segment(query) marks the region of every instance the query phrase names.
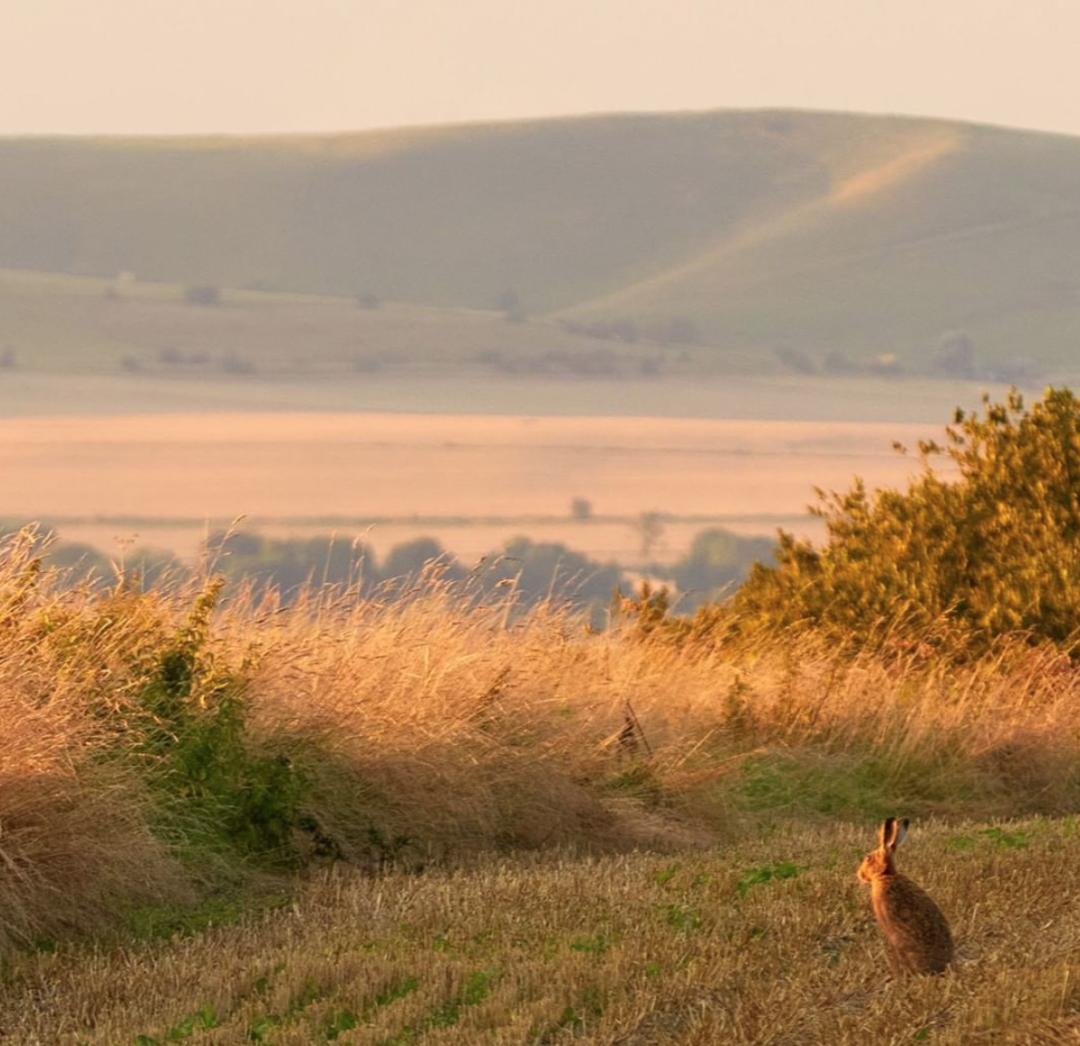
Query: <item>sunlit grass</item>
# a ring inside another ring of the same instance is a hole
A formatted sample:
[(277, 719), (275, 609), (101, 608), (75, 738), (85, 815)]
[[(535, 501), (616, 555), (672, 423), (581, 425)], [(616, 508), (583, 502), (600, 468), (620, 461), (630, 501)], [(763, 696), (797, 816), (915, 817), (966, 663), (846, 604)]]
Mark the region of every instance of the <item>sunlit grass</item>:
[[(964, 666), (920, 657), (842, 656), (812, 636), (734, 646), (670, 642), (642, 633), (631, 616), (599, 634), (556, 607), (524, 614), (428, 576), (402, 601), (385, 604), (345, 591), (315, 591), (288, 609), (232, 591), (212, 615), (214, 585), (142, 594), (128, 581), (110, 588), (61, 589), (42, 573), (25, 538), (8, 543), (0, 576), (0, 745), (5, 767), (0, 799), (0, 936), (7, 956), (3, 1034), (9, 1042), (263, 1042), (852, 1041), (867, 1028), (884, 1041), (999, 1042), (1002, 1028), (1047, 1026), (1046, 1042), (1061, 1041), (1076, 1006), (1078, 809), (1080, 805), (1079, 673), (1061, 653), (1018, 645)], [(963, 961), (943, 980), (898, 985), (883, 978), (880, 942), (852, 873), (884, 812), (916, 818), (901, 866), (929, 888), (953, 923)]]
[[(954, 925), (960, 951), (957, 966), (941, 978), (894, 980), (887, 974), (881, 940), (852, 872), (873, 833), (850, 826), (787, 826), (757, 840), (679, 858), (639, 854), (590, 859), (565, 855), (486, 859), (455, 870), (374, 877), (334, 873), (307, 884), (292, 907), (184, 937), (101, 952), (75, 947), (20, 958), (10, 968), (3, 994), (6, 1041), (114, 1043), (175, 1041), (296, 1043), (791, 1042), (1066, 1042), (1080, 1021), (1080, 880), (1071, 872), (1080, 853), (1080, 826), (1075, 817), (994, 826), (919, 824), (907, 844), (902, 866), (931, 890)], [(1002, 843), (1004, 836), (1025, 838), (1024, 847)]]

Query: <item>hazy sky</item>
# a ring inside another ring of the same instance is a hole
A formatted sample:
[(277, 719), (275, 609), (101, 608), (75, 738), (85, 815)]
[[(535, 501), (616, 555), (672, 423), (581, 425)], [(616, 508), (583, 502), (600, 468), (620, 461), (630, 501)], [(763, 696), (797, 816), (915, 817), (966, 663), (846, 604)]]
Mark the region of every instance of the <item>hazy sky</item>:
[(773, 106), (864, 110), (938, 115), (1080, 133), (1080, 0), (0, 0), (0, 133), (256, 131), (322, 130), (592, 111)]

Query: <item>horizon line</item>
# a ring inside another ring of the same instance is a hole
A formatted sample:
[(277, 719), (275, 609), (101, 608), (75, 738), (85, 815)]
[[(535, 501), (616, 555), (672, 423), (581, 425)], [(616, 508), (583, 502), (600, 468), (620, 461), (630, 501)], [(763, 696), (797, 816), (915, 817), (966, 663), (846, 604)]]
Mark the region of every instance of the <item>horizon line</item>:
[(821, 108), (779, 105), (758, 106), (692, 107), (665, 109), (602, 109), (527, 115), (516, 117), (469, 118), (442, 122), (425, 121), (317, 130), (284, 130), (94, 131), (0, 131), (0, 141), (41, 140), (133, 141), (138, 140), (217, 140), (222, 141), (345, 138), (411, 132), (416, 133), (622, 119), (699, 118), (726, 115), (759, 115), (774, 114), (920, 122), (1077, 139), (1080, 133), (1039, 127), (1016, 125), (976, 119), (895, 111)]

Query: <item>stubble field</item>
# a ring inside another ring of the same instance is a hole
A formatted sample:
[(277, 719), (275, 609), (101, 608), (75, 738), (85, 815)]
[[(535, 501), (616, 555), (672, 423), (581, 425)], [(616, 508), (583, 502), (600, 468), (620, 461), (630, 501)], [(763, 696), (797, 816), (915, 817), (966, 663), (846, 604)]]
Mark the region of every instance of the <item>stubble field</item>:
[(1075, 817), (1004, 824), (921, 824), (906, 842), (902, 865), (931, 891), (951, 920), (958, 943), (959, 962), (943, 977), (894, 980), (887, 973), (880, 939), (853, 871), (871, 832), (836, 823), (786, 827), (736, 847), (666, 856), (642, 853), (596, 859), (554, 855), (498, 859), (454, 870), (369, 877), (329, 874), (304, 887), (294, 902), (199, 932), (102, 950), (73, 947), (21, 958), (9, 965), (3, 991), (3, 1042), (26, 1044), (94, 1043), (376, 1043), (865, 1044), (1056, 1044), (1080, 1041), (1080, 883), (1074, 868), (1080, 853), (1080, 826)]

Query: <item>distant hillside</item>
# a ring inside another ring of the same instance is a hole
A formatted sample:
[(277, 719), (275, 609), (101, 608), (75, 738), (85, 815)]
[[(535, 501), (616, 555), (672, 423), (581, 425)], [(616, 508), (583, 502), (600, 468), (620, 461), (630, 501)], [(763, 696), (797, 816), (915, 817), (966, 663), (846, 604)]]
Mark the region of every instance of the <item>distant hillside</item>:
[(266, 376), (291, 378), (352, 375), (365, 380), (377, 372), (444, 377), (451, 374), (629, 378), (761, 371), (760, 361), (750, 352), (717, 353), (706, 345), (659, 344), (641, 339), (633, 345), (574, 331), (553, 320), (510, 318), (499, 311), (437, 307), (373, 299), (230, 290), (214, 291), (211, 303), (188, 300), (193, 288), (173, 284), (0, 270), (0, 373), (47, 371), (71, 374), (88, 372), (203, 379)]
[(636, 337), (696, 340), (716, 349), (808, 357), (818, 367), (831, 351), (834, 369), (893, 353), (911, 370), (930, 366), (947, 332), (965, 331), (980, 366), (1022, 371), (1035, 365), (1060, 371), (1073, 365), (1080, 319), (1080, 140), (927, 120), (786, 112), (720, 112), (704, 114), (610, 116), (327, 136), (182, 139), (21, 139), (0, 141), (0, 267), (108, 277), (127, 270), (146, 280), (336, 295), (366, 294), (425, 305), (495, 308), (514, 290), (524, 310), (583, 326), (616, 323)]

